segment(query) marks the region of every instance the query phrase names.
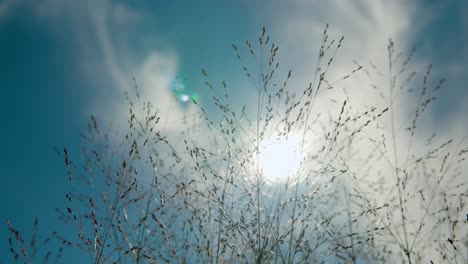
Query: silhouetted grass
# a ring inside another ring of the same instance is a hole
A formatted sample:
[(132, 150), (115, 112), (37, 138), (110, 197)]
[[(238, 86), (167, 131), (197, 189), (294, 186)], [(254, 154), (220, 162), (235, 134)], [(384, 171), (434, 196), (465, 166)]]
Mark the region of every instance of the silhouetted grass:
[[(198, 113), (182, 120), (185, 129), (176, 132), (166, 130), (157, 107), (141, 97), (136, 82), (133, 96), (126, 94), (130, 107), (127, 127), (117, 134), (112, 127), (104, 131), (93, 116), (83, 138), (82, 164), (73, 164), (68, 148), (59, 154), (64, 158), (71, 189), (65, 195), (69, 207), (58, 211), (59, 216), (75, 233), (64, 235), (53, 233), (51, 238), (62, 242), (55, 259), (60, 259), (63, 247), (75, 247), (88, 254), (91, 263), (330, 263), (407, 263), (440, 262), (465, 263), (467, 258), (465, 206), (467, 190), (465, 173), (462, 169), (468, 151), (459, 142), (431, 137), (424, 146), (416, 145), (420, 119), (433, 101), (443, 81), (431, 83), (429, 67), (422, 77), (422, 86), (412, 84), (419, 75), (408, 70), (414, 50), (407, 56), (395, 54), (393, 41), (388, 42), (388, 74), (379, 74), (375, 66), (359, 65), (334, 81), (328, 76), (345, 38), (330, 39), (327, 26), (324, 31), (315, 69), (311, 74), (310, 84), (301, 89), (290, 90), (287, 83), (293, 76), (292, 70), (283, 75), (276, 59), (280, 48), (271, 42), (264, 28), (256, 43), (246, 42), (243, 48), (233, 43), (234, 53), (252, 87), (252, 95), (258, 103), (252, 108), (238, 105), (229, 98), (230, 89), (225, 81), (215, 81), (207, 70), (200, 69), (217, 113), (211, 114), (201, 102), (193, 101)], [(259, 161), (263, 142), (273, 137), (278, 140), (295, 135), (298, 139), (303, 158), (298, 171), (280, 180), (267, 178)], [(353, 105), (354, 99), (337, 88), (337, 84), (361, 73), (369, 77), (372, 87), (370, 93), (376, 93), (385, 104), (368, 107)], [(11, 252), (15, 260), (30, 263), (48, 240), (37, 246), (36, 234), (28, 245), (9, 222)], [(416, 94), (413, 108), (400, 120), (401, 99)], [(322, 102), (331, 92), (340, 94), (324, 110)], [(378, 85), (376, 79), (383, 77), (389, 79), (385, 88)], [(45, 253), (44, 262), (48, 263), (51, 253)], [(34, 227), (35, 235), (39, 227), (36, 220)]]

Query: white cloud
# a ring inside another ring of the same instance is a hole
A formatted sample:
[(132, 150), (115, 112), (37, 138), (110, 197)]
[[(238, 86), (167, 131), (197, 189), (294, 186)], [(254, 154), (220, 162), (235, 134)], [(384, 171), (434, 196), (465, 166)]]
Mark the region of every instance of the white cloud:
[(387, 64), (387, 53), (386, 49), (389, 37), (394, 39), (397, 45), (407, 45), (407, 37), (411, 35), (411, 17), (415, 8), (399, 1), (326, 1), (322, 2), (308, 1), (297, 1), (285, 8), (282, 1), (272, 8), (283, 12), (277, 12), (271, 11), (272, 15), (271, 26), (272, 35), (280, 44), (280, 53), (285, 57), (279, 61), (285, 61), (294, 68), (296, 78), (303, 79), (306, 84), (314, 70), (322, 33), (326, 23), (330, 24), (329, 31), (331, 37), (339, 38), (341, 34), (345, 36), (344, 45), (335, 58), (339, 61), (332, 67), (333, 74), (343, 73), (353, 68), (352, 61), (356, 60), (362, 64), (367, 64), (371, 61), (385, 71)]
[[(96, 89), (106, 89), (98, 93), (111, 95), (91, 101), (95, 104), (86, 110), (98, 116), (106, 116), (105, 120), (112, 120), (123, 125), (128, 117), (128, 108), (123, 93), (127, 91), (132, 92), (133, 82), (131, 77), (135, 77), (142, 95), (164, 114), (161, 121), (166, 123), (166, 129), (184, 129), (174, 120), (180, 120), (184, 114), (193, 114), (193, 107), (182, 107), (177, 101), (170, 87), (177, 74), (177, 55), (175, 51), (147, 50), (133, 50), (128, 46), (130, 32), (149, 15), (145, 11), (132, 8), (123, 1), (109, 0), (87, 0), (83, 1), (51, 0), (38, 1), (30, 0), (5, 0), (0, 2), (0, 20), (8, 17), (14, 8), (19, 5), (23, 6), (37, 18), (51, 26), (62, 25), (57, 28), (62, 33), (61, 37), (68, 37), (69, 33), (77, 42), (77, 53), (83, 54), (81, 61), (77, 61), (78, 67), (82, 69), (88, 83)], [(110, 84), (103, 88), (101, 84)], [(92, 81), (97, 78), (105, 80)]]
[[(353, 59), (367, 66), (371, 62), (377, 65), (384, 74), (387, 68), (387, 50), (388, 38), (392, 37), (400, 49), (407, 50), (407, 46), (414, 32), (422, 26), (413, 24), (412, 18), (417, 7), (415, 2), (401, 1), (377, 1), (373, 0), (347, 1), (332, 0), (328, 1), (277, 1), (265, 10), (270, 18), (269, 29), (271, 35), (280, 45), (280, 62), (293, 68), (293, 78), (288, 87), (305, 87), (311, 81), (315, 68), (317, 55), (325, 22), (330, 24), (330, 36), (346, 35), (343, 47), (336, 57), (337, 62), (332, 66), (329, 76), (332, 80), (350, 72), (354, 68)], [(170, 87), (177, 74), (179, 58), (175, 52), (153, 50), (145, 51), (146, 57), (136, 63), (136, 71), (125, 70), (133, 66), (130, 62), (135, 60), (133, 52), (117, 44), (128, 39), (127, 30), (120, 30), (118, 35), (111, 34), (118, 27), (142, 21), (144, 14), (123, 4), (108, 0), (87, 0), (71, 6), (66, 0), (48, 0), (42, 5), (37, 5), (37, 12), (41, 17), (52, 18), (67, 16), (80, 21), (74, 23), (76, 32), (81, 32), (83, 42), (95, 42), (100, 56), (103, 60), (96, 64), (84, 61), (79, 62), (94, 67), (104, 67), (108, 73), (115, 89), (110, 91), (120, 95), (120, 100), (114, 96), (110, 96), (96, 103), (102, 104), (109, 119), (124, 123), (128, 117), (128, 107), (121, 92), (131, 90), (132, 84), (131, 77), (135, 76), (143, 98), (150, 101), (161, 113), (161, 123), (168, 132), (180, 132), (186, 128), (181, 121), (184, 116), (196, 113), (193, 107), (183, 108), (177, 103)], [(351, 102), (347, 103), (355, 106), (376, 105), (381, 109), (388, 105), (388, 101), (382, 101), (376, 92), (369, 92), (369, 81), (361, 73), (342, 85), (348, 89)], [(338, 113), (343, 99), (341, 92), (330, 91), (328, 100), (340, 95), (337, 103), (331, 103), (327, 100), (320, 101), (314, 111)], [(451, 121), (452, 125), (444, 132), (448, 137), (461, 131), (460, 124), (466, 124), (466, 114), (459, 114)], [(0, 19), (7, 16), (13, 1), (7, 0), (0, 3)], [(375, 83), (387, 88), (389, 80), (384, 77)], [(408, 101), (401, 101), (397, 109), (408, 109)], [(359, 145), (364, 153), (373, 146)], [(86, 22), (91, 25), (92, 33), (83, 28), (88, 25), (81, 22)], [(423, 141), (413, 143), (417, 147), (425, 145)], [(405, 121), (406, 116), (398, 116), (399, 122)], [(402, 147), (408, 139), (404, 138), (399, 142)], [(460, 109), (460, 113), (467, 113), (466, 106)], [(414, 61), (416, 67), (426, 62)], [(430, 120), (424, 126), (431, 127)], [(390, 131), (386, 131), (386, 137), (390, 137)]]
[(107, 68), (117, 87), (122, 91), (131, 86), (129, 76), (124, 75), (121, 69), (120, 62), (114, 47), (115, 40), (110, 34), (111, 21), (109, 19), (109, 10), (112, 10), (112, 2), (104, 0), (100, 1), (92, 1), (88, 7), (89, 14), (94, 31), (96, 40), (104, 58), (104, 64)]
[(161, 120), (160, 121), (161, 128), (170, 133), (181, 132), (186, 128), (183, 122), (185, 116), (190, 116), (195, 114), (195, 107), (189, 102), (186, 108), (181, 107), (181, 102), (177, 101), (174, 92), (170, 89), (177, 75), (177, 56), (173, 54), (164, 54), (156, 52), (152, 52), (139, 68), (136, 75), (136, 79), (140, 88), (140, 94), (143, 99), (149, 101), (160, 113)]
[[(176, 100), (175, 95), (171, 92), (170, 87), (177, 74), (177, 56), (175, 52), (167, 51), (163, 52), (155, 50), (151, 51), (146, 51), (147, 56), (140, 62), (137, 70), (129, 71), (124, 70), (129, 67), (129, 61), (135, 61), (132, 57), (134, 51), (118, 49), (116, 43), (126, 40), (127, 35), (125, 30), (119, 30), (120, 36), (111, 35), (115, 27), (120, 27), (124, 23), (134, 23), (144, 18), (143, 14), (129, 8), (120, 3), (115, 3), (111, 1), (93, 1), (94, 4), (89, 7), (89, 11), (96, 38), (104, 58), (104, 64), (108, 70), (117, 88), (117, 92), (131, 91), (132, 84), (132, 77), (135, 77), (140, 89), (140, 94), (144, 100), (149, 100), (162, 114), (161, 123), (165, 123), (165, 129), (171, 130), (178, 129), (179, 131), (183, 128), (180, 121), (185, 114), (190, 114), (192, 107), (184, 110)], [(111, 112), (119, 115), (112, 119), (122, 121), (127, 120), (128, 116), (128, 106), (124, 105), (123, 99), (119, 102), (107, 102), (112, 109)]]
[[(320, 43), (325, 24), (329, 23), (329, 33), (330, 37), (339, 39), (342, 34), (345, 38), (343, 46), (335, 57), (335, 61), (327, 75), (330, 80), (334, 80), (348, 73), (355, 67), (353, 60), (357, 61), (371, 71), (370, 63), (377, 66), (382, 76), (374, 72), (372, 82), (381, 88), (388, 96), (388, 56), (387, 47), (389, 37), (394, 40), (397, 52), (402, 51), (405, 56), (412, 47), (412, 43), (419, 32), (431, 19), (431, 12), (436, 10), (431, 7), (427, 8), (422, 6), (416, 1), (377, 1), (371, 0), (341, 1), (337, 0), (327, 1), (304, 1), (299, 0), (292, 2), (277, 1), (266, 10), (270, 18), (269, 23), (271, 35), (280, 45), (280, 61), (293, 69), (293, 79), (289, 89), (298, 89), (290, 87), (305, 87), (313, 78)], [(369, 79), (362, 74), (357, 74), (345, 82), (338, 85), (346, 88), (347, 93), (350, 97), (348, 103), (356, 107), (373, 105), (382, 108), (388, 106), (388, 100), (381, 100), (379, 93), (371, 90)], [(407, 121), (406, 113), (414, 108), (416, 98), (406, 95), (396, 102), (397, 116), (397, 124)], [(337, 109), (344, 98), (342, 92), (328, 91), (326, 99), (337, 98), (338, 104), (323, 100), (318, 103), (317, 109)], [(421, 86), (423, 73), (431, 60), (413, 59), (408, 67), (408, 74), (414, 69), (419, 71), (417, 85)], [(426, 129), (420, 132), (427, 132), (423, 136), (429, 136), (434, 129), (439, 129), (430, 115), (418, 124)], [(460, 76), (464, 72), (463, 64), (458, 61), (448, 65), (449, 69), (447, 74)], [(452, 123), (467, 123), (462, 119)], [(445, 133), (452, 129), (448, 128)]]
[[(370, 63), (375, 64), (381, 73), (374, 72), (372, 81), (384, 91), (388, 98), (389, 93), (388, 62), (387, 46), (389, 37), (394, 40), (397, 52), (402, 51), (406, 54), (411, 48), (413, 39), (431, 18), (431, 14), (427, 12), (419, 13), (425, 10), (415, 1), (379, 1), (371, 0), (349, 1), (277, 1), (266, 10), (269, 17), (268, 23), (270, 34), (280, 45), (280, 62), (293, 70), (293, 79), (289, 86), (293, 90), (300, 90), (311, 82), (314, 74), (323, 31), (326, 23), (330, 24), (329, 31), (330, 37), (339, 38), (345, 36), (343, 47), (335, 57), (335, 61), (326, 77), (333, 80), (348, 73), (354, 68), (353, 59), (371, 71)], [(437, 129), (441, 140), (433, 144), (431, 148), (449, 138), (460, 139), (460, 132), (466, 133), (466, 116), (467, 108), (464, 106), (459, 109), (459, 114), (454, 116), (449, 127), (438, 127), (430, 113), (426, 112), (417, 125), (419, 135), (413, 139), (411, 153), (420, 154), (428, 150), (425, 140)], [(360, 113), (365, 106), (377, 106), (379, 110), (389, 105), (389, 99), (382, 100), (378, 92), (370, 88), (369, 80), (361, 73), (354, 76), (345, 82), (339, 83), (338, 87), (345, 87), (348, 95), (348, 107), (354, 107), (353, 113)], [(348, 164), (351, 170), (361, 175), (369, 166), (376, 178), (379, 173), (387, 175), (385, 181), (389, 184), (394, 184), (393, 170), (385, 161), (369, 164), (368, 156), (376, 145), (369, 143), (357, 143), (353, 151), (352, 161)], [(402, 168), (402, 163), (407, 157), (406, 149), (409, 143), (409, 134), (404, 132), (402, 124), (408, 124), (408, 111), (414, 111), (417, 98), (403, 94), (394, 104), (397, 136), (398, 162)], [(326, 91), (325, 96), (320, 96), (314, 111), (326, 114), (329, 112), (335, 115), (339, 112), (344, 95), (340, 89)], [(369, 128), (364, 131), (368, 136), (380, 142), (384, 134), (386, 139), (388, 152), (384, 153), (393, 164), (394, 160), (391, 142), (392, 135), (391, 127), (391, 117), (389, 113), (377, 121), (382, 122), (387, 129), (383, 131)], [(413, 59), (409, 66), (408, 75), (413, 68), (418, 70), (417, 86), (421, 87), (423, 75), (428, 61)], [(426, 165), (438, 172), (441, 163), (435, 162)], [(423, 213), (417, 205), (413, 216)], [(463, 71), (460, 67), (454, 66), (453, 73)], [(337, 104), (328, 99), (337, 99)], [(414, 184), (423, 184), (426, 180)]]
[(0, 20), (10, 15), (13, 8), (20, 4), (27, 8), (35, 16), (50, 27), (61, 26), (56, 28), (60, 31), (60, 37), (68, 37), (68, 33), (79, 43), (76, 43), (77, 53), (82, 55), (77, 63), (88, 83), (95, 89), (104, 89), (94, 94), (108, 95), (98, 99), (90, 98), (91, 104), (83, 115), (87, 116), (92, 113), (108, 121), (112, 121), (119, 124), (125, 124), (128, 117), (128, 106), (124, 96), (125, 91), (132, 92), (133, 82), (131, 77), (135, 77), (140, 89), (141, 94), (145, 100), (150, 100), (155, 107), (164, 113), (161, 122), (166, 123), (166, 129), (184, 129), (174, 120), (180, 120), (184, 115), (193, 113), (192, 107), (181, 107), (170, 89), (171, 85), (177, 74), (177, 55), (174, 51), (148, 50), (132, 50), (128, 45), (130, 32), (149, 15), (142, 10), (138, 10), (129, 6), (122, 1), (108, 0), (87, 0), (83, 1), (51, 0), (38, 1), (28, 0), (6, 0), (0, 2)]
[[(305, 87), (312, 81), (315, 70), (317, 57), (325, 24), (329, 24), (329, 36), (338, 40), (342, 35), (345, 36), (343, 45), (336, 55), (326, 78), (330, 81), (336, 80), (355, 69), (354, 60), (372, 72), (371, 63), (378, 67), (378, 72), (373, 73), (370, 81), (363, 72), (356, 74), (347, 80), (336, 84), (336, 89), (325, 92), (316, 103), (314, 110), (325, 114), (329, 112), (337, 114), (345, 97), (345, 89), (349, 107), (353, 107), (352, 114), (362, 113), (367, 107), (375, 106), (380, 110), (388, 106), (390, 102), (386, 99), (382, 99), (379, 92), (371, 87), (371, 82), (381, 88), (387, 99), (389, 95), (388, 67), (388, 56), (387, 47), (389, 38), (393, 39), (396, 44), (396, 50), (409, 51), (409, 41), (414, 29), (410, 23), (416, 9), (416, 5), (401, 1), (382, 1), (364, 0), (362, 1), (328, 1), (324, 2), (296, 1), (294, 5), (283, 6), (284, 2), (280, 2), (273, 8), (284, 12), (270, 12), (275, 15), (270, 25), (273, 37), (279, 36), (280, 52), (283, 51), (280, 61), (285, 61), (293, 70), (293, 81), (290, 87)], [(405, 100), (400, 100), (395, 103), (396, 124), (402, 123), (408, 117), (402, 114), (409, 109)], [(387, 114), (387, 118), (380, 119), (384, 124), (389, 125), (391, 120)], [(413, 61), (413, 67), (423, 63)], [(407, 139), (402, 138), (400, 144), (404, 145)], [(390, 131), (386, 131), (388, 139)]]

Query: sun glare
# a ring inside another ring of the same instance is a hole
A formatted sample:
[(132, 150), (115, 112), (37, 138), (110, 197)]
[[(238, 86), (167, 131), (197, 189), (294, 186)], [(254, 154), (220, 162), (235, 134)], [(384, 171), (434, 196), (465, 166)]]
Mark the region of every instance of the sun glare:
[(292, 135), (287, 136), (279, 136), (275, 135), (265, 142), (262, 146), (259, 159), (261, 168), (266, 178), (273, 180), (280, 180), (296, 173), (299, 169), (302, 158), (301, 148), (300, 147), (299, 142), (296, 137)]

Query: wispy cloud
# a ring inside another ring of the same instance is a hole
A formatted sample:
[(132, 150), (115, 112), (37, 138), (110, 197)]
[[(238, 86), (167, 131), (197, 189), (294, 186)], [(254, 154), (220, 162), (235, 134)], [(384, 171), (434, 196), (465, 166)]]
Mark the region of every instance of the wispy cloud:
[[(155, 49), (141, 50), (133, 50), (125, 43), (129, 41), (131, 32), (149, 16), (145, 11), (132, 8), (121, 1), (103, 0), (90, 0), (71, 3), (63, 0), (46, 0), (39, 5), (33, 2), (26, 2), (34, 14), (41, 18), (50, 22), (53, 27), (58, 20), (68, 21), (72, 28), (68, 28), (67, 33), (77, 36), (79, 53), (86, 54), (81, 61), (76, 61), (84, 71), (84, 75), (88, 74), (88, 83), (95, 86), (95, 89), (100, 89), (100, 84), (105, 83), (111, 84), (112, 88), (104, 87), (105, 93), (112, 93), (107, 96), (98, 100), (91, 100), (97, 105), (91, 106), (93, 111), (98, 111), (97, 116), (105, 115), (107, 119), (123, 124), (128, 116), (128, 108), (123, 94), (126, 90), (131, 93), (134, 85), (131, 78), (135, 77), (142, 95), (160, 110), (169, 113), (163, 116), (162, 121), (167, 124), (166, 129), (175, 129), (173, 120), (178, 120), (191, 109), (184, 109), (178, 104), (170, 89), (172, 82), (177, 77), (177, 65), (178, 57), (175, 51), (163, 51)], [(106, 79), (93, 83), (92, 79), (97, 77)], [(2, 7), (6, 10), (8, 2), (2, 2)], [(104, 73), (106, 75), (96, 75), (96, 72)]]
[[(418, 99), (412, 94), (403, 94), (391, 105), (388, 99), (391, 95), (389, 89), (387, 44), (390, 37), (395, 41), (397, 52), (402, 50), (404, 58), (408, 54), (415, 42), (415, 38), (421, 37), (420, 33), (432, 19), (432, 9), (427, 9), (417, 1), (378, 1), (370, 0), (348, 1), (277, 1), (268, 8), (268, 23), (271, 33), (280, 45), (281, 62), (294, 70), (290, 89), (305, 88), (314, 76), (323, 30), (327, 22), (330, 26), (329, 35), (336, 38), (345, 37), (343, 48), (339, 50), (326, 77), (330, 82), (348, 73), (355, 67), (354, 60), (372, 73), (372, 79), (367, 78), (362, 72), (343, 82), (337, 82), (333, 90), (327, 91), (316, 103), (315, 112), (337, 114), (343, 101), (347, 96), (349, 109), (356, 113), (362, 112), (365, 107), (374, 106), (382, 109), (390, 105), (395, 111), (395, 120), (397, 135), (396, 148), (398, 152), (394, 161), (392, 147), (386, 149), (382, 155), (388, 155), (390, 162), (397, 163), (404, 167), (404, 159), (410, 159), (412, 154), (420, 155), (427, 152), (426, 140), (436, 131), (439, 137), (439, 142), (452, 137), (457, 143), (452, 144), (452, 154), (463, 136), (467, 137), (466, 114), (467, 110), (466, 103), (457, 108), (457, 114), (444, 118), (450, 121), (441, 126), (428, 110), (419, 118), (417, 136), (410, 141), (410, 135), (404, 131), (404, 124), (408, 124), (410, 110), (414, 113)], [(364, 167), (372, 170), (377, 178), (379, 173), (385, 173), (387, 184), (393, 184), (392, 166), (385, 162), (376, 162), (369, 165), (368, 155), (375, 150), (375, 144), (370, 142), (358, 142), (353, 150), (353, 157), (348, 157), (350, 171), (362, 173)], [(376, 142), (381, 142), (383, 137), (390, 144), (392, 136), (391, 117), (389, 113), (376, 122), (383, 124), (384, 130), (373, 127), (366, 128), (364, 137), (372, 139)], [(432, 58), (415, 57), (407, 67), (406, 75), (414, 70), (418, 71), (415, 88), (421, 88), (424, 74)], [(451, 69), (444, 74), (465, 74), (466, 62), (453, 61), (447, 64)], [(376, 89), (371, 89), (371, 84), (381, 87), (386, 96), (384, 101)], [(438, 80), (430, 79), (431, 88)], [(427, 166), (440, 166), (436, 162)], [(412, 151), (405, 152), (410, 144)], [(413, 216), (419, 216), (416, 209)], [(378, 70), (373, 70), (373, 64)]]
[[(96, 38), (103, 55), (105, 65), (109, 72), (117, 88), (118, 92), (131, 91), (133, 85), (132, 81), (132, 77), (136, 78), (141, 94), (145, 100), (149, 100), (162, 114), (161, 118), (161, 122), (165, 124), (165, 129), (182, 129), (181, 124), (176, 120), (181, 120), (185, 114), (190, 114), (192, 107), (185, 109), (180, 106), (170, 88), (177, 75), (177, 66), (178, 57), (174, 51), (165, 51), (151, 50), (141, 51), (144, 55), (144, 59), (137, 62), (136, 70), (130, 71), (125, 71), (129, 66), (122, 66), (136, 60), (132, 57), (142, 54), (135, 54), (133, 50), (117, 49), (115, 44), (123, 39), (128, 38), (128, 32), (124, 32), (118, 31), (122, 34), (116, 37), (110, 34), (116, 32), (116, 28), (123, 25), (121, 24), (132, 25), (143, 20), (146, 14), (129, 8), (121, 3), (114, 3), (110, 1), (93, 1), (94, 5), (89, 8), (90, 15)], [(128, 113), (127, 107), (122, 105), (123, 102), (109, 102), (113, 113), (117, 113), (116, 119), (121, 121), (126, 120)]]
[[(110, 29), (113, 25), (112, 17), (110, 11), (113, 10), (112, 2), (104, 0), (102, 1), (89, 1), (90, 4), (87, 9), (89, 13), (92, 26), (94, 30), (96, 40), (104, 59), (104, 65), (109, 71), (114, 82), (118, 89), (123, 90), (130, 87), (130, 79), (122, 73), (120, 63), (114, 45), (115, 41), (110, 34)], [(120, 9), (125, 9), (121, 5)]]
[(370, 62), (385, 69), (388, 57), (386, 48), (390, 37), (405, 51), (408, 40), (412, 33), (410, 23), (416, 7), (411, 4), (405, 4), (401, 1), (330, 1), (322, 2), (296, 1), (292, 4), (287, 4), (279, 0), (271, 9), (271, 28), (275, 37), (279, 36), (280, 47), (283, 52), (284, 59), (293, 69), (297, 78), (307, 81), (314, 70), (323, 31), (325, 24), (330, 24), (329, 35), (338, 39), (342, 34), (345, 38), (343, 47), (337, 56), (338, 61), (331, 69), (334, 75), (345, 72), (354, 67), (353, 60), (357, 60), (359, 63), (366, 64)]
[[(292, 87), (304, 87), (311, 81), (316, 65), (316, 61), (323, 31), (325, 24), (330, 24), (329, 35), (336, 38), (345, 37), (343, 47), (338, 53), (328, 75), (329, 80), (334, 80), (348, 73), (355, 67), (354, 60), (371, 70), (371, 65), (375, 65), (384, 77), (388, 70), (388, 58), (387, 47), (389, 38), (394, 39), (396, 50), (408, 54), (415, 44), (416, 40), (421, 37), (421, 33), (440, 12), (434, 5), (424, 5), (417, 1), (374, 1), (370, 0), (348, 1), (328, 1), (322, 2), (297, 0), (288, 2), (277, 1), (267, 9), (268, 23), (271, 32), (280, 45), (280, 61), (293, 69), (294, 81)], [(356, 105), (375, 105), (383, 107), (388, 103), (379, 99), (379, 93), (369, 93), (370, 80), (362, 75), (356, 74), (351, 81), (342, 84)], [(466, 56), (461, 55), (461, 60), (447, 61), (442, 65), (436, 65), (433, 70), (435, 76), (442, 76), (454, 80), (461, 80), (466, 71)], [(407, 71), (417, 70), (421, 76), (428, 64), (432, 62), (432, 58), (428, 57), (415, 56), (408, 67)], [(412, 109), (414, 102), (410, 100), (403, 100), (396, 107), (404, 112)], [(388, 86), (388, 78), (383, 78), (375, 74), (375, 84), (384, 88)], [(439, 128), (433, 121), (433, 116), (420, 125), (426, 125), (429, 130)], [(460, 25), (465, 24), (463, 32), (467, 32), (465, 16), (461, 15)], [(464, 93), (459, 89), (451, 89), (455, 92)], [(449, 85), (456, 86), (460, 84), (453, 82)], [(459, 119), (456, 123), (466, 123)], [(402, 122), (406, 116), (400, 116)], [(328, 109), (325, 105), (320, 109)], [(460, 6), (467, 5), (460, 2)]]

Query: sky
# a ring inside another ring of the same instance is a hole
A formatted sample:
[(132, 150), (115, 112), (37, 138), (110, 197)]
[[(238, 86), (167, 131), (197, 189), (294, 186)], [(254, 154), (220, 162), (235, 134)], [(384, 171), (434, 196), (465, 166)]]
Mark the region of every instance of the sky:
[[(58, 220), (54, 214), (55, 208), (64, 206), (64, 194), (67, 187), (66, 169), (61, 158), (53, 150), (66, 147), (73, 152), (79, 152), (81, 143), (80, 132), (85, 130), (91, 113), (104, 123), (111, 122), (120, 123), (126, 120), (128, 111), (123, 92), (132, 89), (132, 77), (135, 77), (144, 97), (152, 101), (161, 111), (170, 113), (165, 116), (169, 131), (181, 129), (180, 117), (194, 112), (192, 104), (182, 102), (171, 89), (175, 80), (183, 80), (189, 95), (196, 95), (200, 103), (208, 105), (210, 99), (199, 68), (205, 69), (213, 78), (230, 82), (232, 99), (240, 104), (253, 104), (252, 89), (245, 78), (238, 78), (242, 73), (230, 44), (257, 39), (264, 25), (271, 37), (280, 47), (279, 59), (284, 72), (293, 69), (292, 87), (307, 84), (314, 66), (324, 25), (328, 23), (331, 34), (345, 37), (343, 48), (337, 56), (335, 73), (339, 75), (353, 68), (353, 59), (363, 64), (373, 63), (385, 70), (388, 39), (392, 37), (398, 49), (406, 52), (416, 47), (413, 65), (423, 68), (432, 63), (433, 77), (447, 79), (440, 97), (432, 109), (424, 125), (448, 137), (463, 138), (468, 130), (468, 18), (468, 2), (461, 0), (435, 1), (376, 1), (372, 0), (328, 1), (299, 0), (245, 1), (156, 1), (92, 0), (77, 1), (57, 0), (0, 0), (0, 65), (2, 126), (0, 136), (3, 140), (0, 155), (0, 221), (4, 224), (8, 218), (27, 235), (31, 230), (34, 217), (38, 216), (43, 226), (53, 226)], [(0, 229), (0, 262), (7, 261), (7, 226)], [(366, 104), (366, 98), (359, 93), (359, 82), (352, 84), (356, 98)]]

